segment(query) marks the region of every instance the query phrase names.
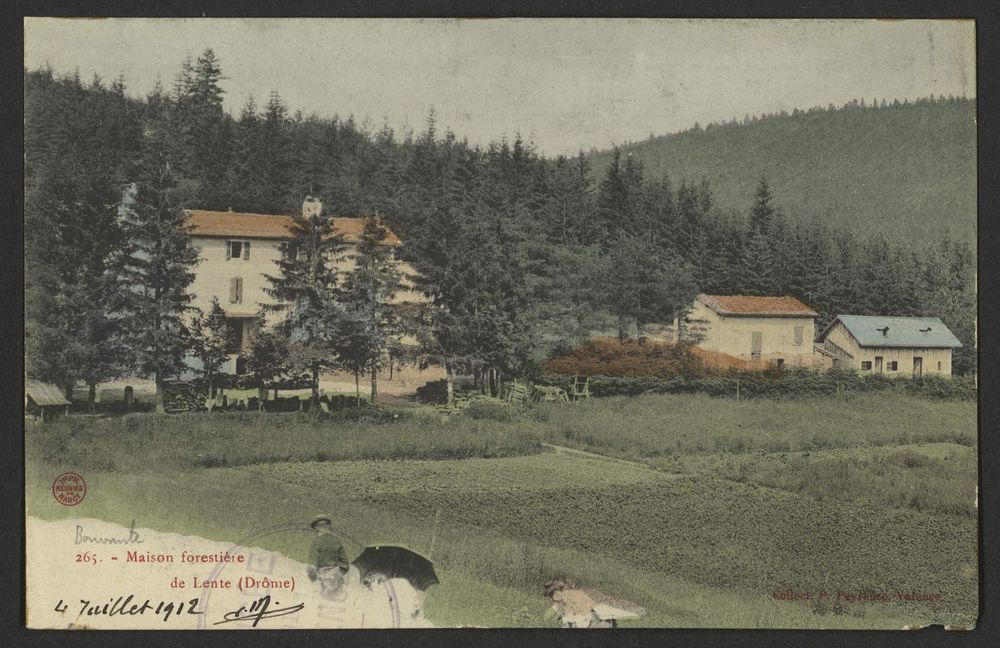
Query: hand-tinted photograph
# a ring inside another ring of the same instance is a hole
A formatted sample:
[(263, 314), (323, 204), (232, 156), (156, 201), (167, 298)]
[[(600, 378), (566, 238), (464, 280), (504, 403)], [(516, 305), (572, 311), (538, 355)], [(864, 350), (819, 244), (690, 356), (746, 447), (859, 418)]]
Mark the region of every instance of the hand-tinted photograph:
[(27, 626), (46, 629), (619, 628), (971, 629), (979, 611), (977, 384), (977, 135), (975, 23), (969, 20), (34, 18), (24, 20), (25, 574)]

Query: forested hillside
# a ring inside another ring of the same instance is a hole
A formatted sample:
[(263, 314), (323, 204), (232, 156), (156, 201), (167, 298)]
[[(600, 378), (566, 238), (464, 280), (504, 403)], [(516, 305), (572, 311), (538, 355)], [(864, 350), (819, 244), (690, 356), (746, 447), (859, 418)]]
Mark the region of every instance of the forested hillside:
[[(975, 364), (975, 257), (967, 239), (887, 236), (802, 216), (787, 205), (798, 194), (783, 185), (800, 164), (773, 160), (821, 158), (827, 190), (838, 186), (844, 199), (886, 202), (900, 186), (941, 184), (932, 159), (909, 160), (917, 135), (899, 132), (896, 148), (881, 116), (913, 113), (925, 121), (970, 110), (969, 102), (926, 102), (918, 105), (776, 117), (748, 126), (727, 126), (675, 136), (692, 150), (682, 156), (712, 170), (741, 161), (740, 190), (715, 188), (738, 180), (722, 174), (690, 182), (661, 179), (654, 167), (618, 151), (592, 164), (586, 157), (545, 159), (519, 138), (477, 147), (440, 128), (431, 112), (422, 133), (400, 137), (386, 126), (376, 131), (335, 114), (302, 116), (272, 92), (262, 107), (250, 99), (236, 117), (223, 110), (222, 64), (209, 49), (197, 59), (184, 61), (171, 88), (157, 87), (142, 99), (127, 93), (125, 78), (110, 82), (41, 70), (25, 73), (25, 224), (27, 361), (29, 375), (66, 385), (80, 379), (92, 385), (128, 370), (137, 357), (176, 366), (191, 341), (182, 323), (189, 309), (184, 296), (195, 266), (184, 244), (181, 210), (190, 208), (295, 214), (308, 194), (322, 199), (327, 217), (377, 215), (404, 241), (400, 253), (417, 269), (419, 286), (432, 303), (423, 320), (412, 323), (424, 358), (452, 370), (525, 373), (554, 350), (571, 347), (598, 331), (617, 330), (624, 338), (645, 326), (683, 316), (697, 293), (794, 295), (819, 311), (821, 325), (838, 313), (940, 316), (964, 343), (953, 364), (960, 374)], [(849, 155), (828, 156), (816, 141), (843, 141), (844, 150), (867, 147), (871, 158), (908, 162), (880, 175), (878, 187)], [(776, 132), (780, 124), (806, 124), (825, 123), (823, 139), (803, 132), (779, 145), (779, 138), (725, 139), (724, 134)], [(351, 307), (347, 286), (321, 286), (338, 306)], [(941, 199), (943, 213), (957, 213), (970, 188)], [(121, 219), (123, 188), (133, 182), (138, 188), (136, 202)], [(954, 150), (954, 143), (932, 138), (926, 149)], [(331, 350), (330, 363), (347, 363), (344, 352)], [(716, 158), (696, 141), (715, 141)], [(334, 312), (325, 326), (347, 322)], [(137, 275), (149, 290), (135, 293)], [(329, 339), (343, 339), (343, 331), (329, 330)], [(153, 348), (169, 337), (169, 348)]]
[[(669, 176), (674, 182), (708, 180), (720, 207), (744, 209), (761, 177), (766, 177), (786, 214), (793, 218), (845, 227), (864, 233), (879, 232), (916, 241), (931, 241), (945, 229), (954, 237), (974, 245), (976, 228), (976, 140), (975, 101), (967, 99), (937, 99), (912, 102), (854, 102), (839, 108), (812, 109), (710, 125), (622, 146), (622, 156), (632, 155), (643, 164), (647, 177)], [(610, 159), (610, 150), (589, 155), (593, 168), (604, 168)]]

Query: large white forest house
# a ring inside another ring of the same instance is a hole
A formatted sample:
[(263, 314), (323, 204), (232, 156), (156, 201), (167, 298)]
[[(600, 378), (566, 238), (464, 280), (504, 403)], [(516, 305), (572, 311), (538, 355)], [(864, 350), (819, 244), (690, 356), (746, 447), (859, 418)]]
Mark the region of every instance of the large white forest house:
[[(278, 261), (283, 253), (283, 244), (293, 238), (289, 228), (293, 220), (289, 216), (225, 211), (186, 210), (187, 222), (193, 245), (197, 248), (199, 257), (194, 279), (187, 290), (194, 296), (191, 305), (206, 313), (210, 310), (213, 297), (217, 298), (226, 315), (229, 359), (219, 370), (226, 373), (239, 373), (238, 355), (247, 349), (256, 326), (256, 317), (262, 304), (276, 304), (265, 289), (271, 286), (265, 275), (275, 276), (279, 271)], [(345, 275), (353, 268), (355, 249), (364, 228), (364, 219), (334, 217), (334, 230), (344, 235), (347, 246), (343, 259), (336, 264), (337, 270)], [(396, 295), (395, 302), (415, 302), (424, 299), (406, 278), (414, 274), (414, 270), (405, 263), (399, 262), (403, 278), (403, 289)], [(323, 207), (320, 201), (307, 196), (302, 207), (305, 216), (321, 212)], [(401, 243), (394, 233), (388, 232), (385, 244), (394, 247)], [(186, 362), (196, 374), (202, 367), (197, 359), (189, 357)], [(269, 326), (285, 315), (278, 311), (266, 315)]]

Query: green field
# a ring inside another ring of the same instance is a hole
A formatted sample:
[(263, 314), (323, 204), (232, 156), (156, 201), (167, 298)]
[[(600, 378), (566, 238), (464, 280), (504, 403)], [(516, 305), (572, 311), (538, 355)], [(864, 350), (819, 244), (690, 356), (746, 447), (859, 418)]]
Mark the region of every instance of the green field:
[[(401, 542), (432, 556), (443, 581), (428, 592), (426, 615), (438, 625), (521, 626), (552, 625), (541, 585), (558, 577), (645, 605), (649, 615), (632, 624), (653, 626), (890, 628), (930, 623), (972, 626), (977, 612), (977, 569), (975, 403), (935, 402), (883, 394), (778, 402), (736, 402), (696, 396), (647, 396), (538, 407), (504, 422), (402, 410), (379, 421), (314, 420), (295, 414), (225, 414), (90, 420), (62, 421), (27, 436), (28, 514), (49, 518), (82, 515), (233, 542), (267, 525), (306, 521), (319, 511), (332, 513), (354, 552), (371, 542)], [(771, 594), (787, 589), (889, 592), (887, 603), (785, 602)], [(53, 475), (75, 469), (88, 478), (88, 497), (77, 511), (57, 505), (48, 491)], [(304, 559), (304, 546), (270, 537), (259, 544)], [(914, 602), (895, 599), (897, 592), (938, 593), (940, 602)]]

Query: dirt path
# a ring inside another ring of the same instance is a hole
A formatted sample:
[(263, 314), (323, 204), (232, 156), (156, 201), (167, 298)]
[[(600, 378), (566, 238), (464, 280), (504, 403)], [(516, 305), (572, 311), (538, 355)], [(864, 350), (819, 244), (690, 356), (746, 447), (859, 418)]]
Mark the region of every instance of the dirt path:
[(549, 449), (558, 454), (564, 454), (581, 457), (606, 461), (644, 468), (664, 476), (671, 477), (678, 477), (683, 476), (677, 473), (666, 473), (644, 463), (635, 461), (618, 458), (554, 444), (543, 442), (542, 446)]

